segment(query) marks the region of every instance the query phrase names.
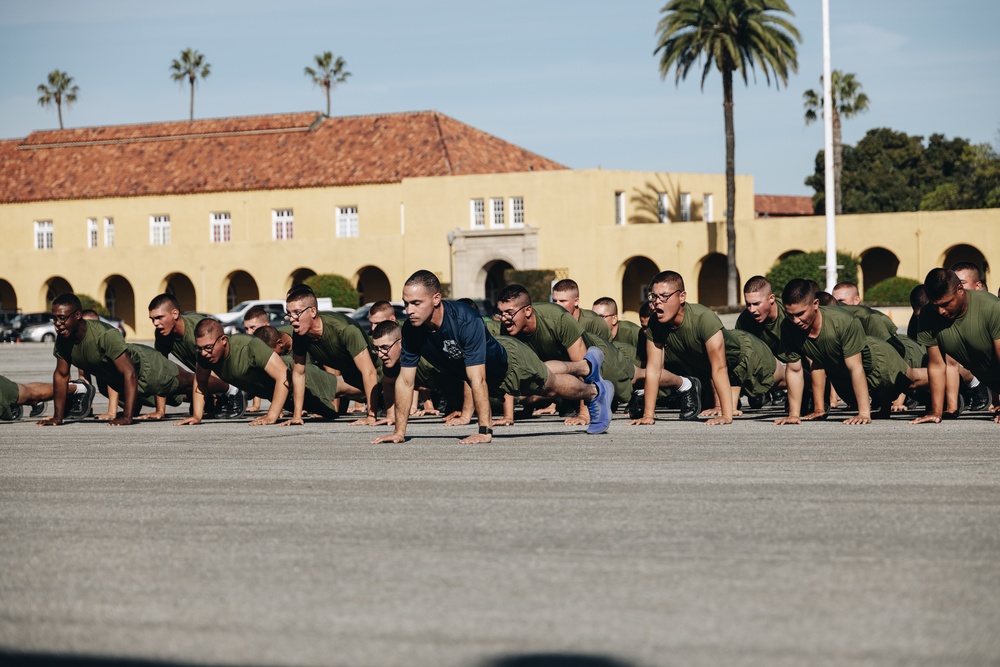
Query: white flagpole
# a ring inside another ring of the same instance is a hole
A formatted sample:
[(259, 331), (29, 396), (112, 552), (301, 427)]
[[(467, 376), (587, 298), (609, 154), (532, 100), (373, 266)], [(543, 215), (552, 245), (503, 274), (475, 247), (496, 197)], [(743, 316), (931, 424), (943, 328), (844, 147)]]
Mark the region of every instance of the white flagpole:
[(826, 291), (831, 292), (837, 281), (836, 233), (835, 220), (835, 192), (833, 142), (833, 124), (831, 57), (829, 21), (829, 0), (822, 0), (823, 42), (823, 102), (825, 161), (825, 203), (826, 225)]

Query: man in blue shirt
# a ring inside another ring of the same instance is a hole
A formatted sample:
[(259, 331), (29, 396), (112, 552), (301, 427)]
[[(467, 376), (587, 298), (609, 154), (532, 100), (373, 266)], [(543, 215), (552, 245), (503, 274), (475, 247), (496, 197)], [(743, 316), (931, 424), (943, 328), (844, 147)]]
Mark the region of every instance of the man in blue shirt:
[[(432, 272), (421, 270), (413, 274), (404, 285), (403, 295), (408, 321), (403, 325), (400, 371), (395, 388), (395, 429), (392, 434), (376, 438), (373, 443), (404, 441), (418, 362), (421, 356), (448, 376), (466, 380), (470, 386), (479, 425), (479, 432), (461, 440), (462, 444), (489, 443), (492, 439), (492, 420), (489, 399), (490, 387), (499, 388), (510, 374), (508, 352), (500, 343), (488, 333), (479, 314), (467, 305), (443, 301), (439, 280)], [(532, 379), (536, 389), (566, 398), (581, 399), (594, 406), (598, 419), (591, 419), (606, 428), (610, 418), (610, 399), (614, 389), (599, 376), (599, 362), (592, 374), (594, 383), (586, 383), (575, 375), (548, 373), (543, 365), (539, 365), (538, 377)]]

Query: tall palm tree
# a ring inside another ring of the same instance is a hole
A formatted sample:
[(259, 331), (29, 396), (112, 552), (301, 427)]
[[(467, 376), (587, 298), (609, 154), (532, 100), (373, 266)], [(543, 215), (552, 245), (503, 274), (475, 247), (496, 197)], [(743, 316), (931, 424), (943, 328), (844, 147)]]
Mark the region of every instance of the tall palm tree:
[(48, 85), (42, 83), (37, 87), (37, 91), (40, 95), (38, 102), (40, 106), (45, 107), (54, 103), (57, 108), (60, 129), (64, 129), (61, 107), (64, 102), (68, 108), (78, 99), (79, 86), (73, 84), (73, 77), (57, 69), (49, 73), (47, 77)]
[(193, 121), (195, 84), (197, 78), (206, 78), (210, 73), (210, 64), (204, 61), (204, 55), (194, 49), (188, 48), (181, 52), (181, 59), (174, 59), (170, 66), (172, 79), (182, 83), (186, 79), (190, 84), (191, 91), (189, 120)]
[(345, 71), (346, 62), (343, 58), (338, 56), (335, 60), (332, 52), (327, 51), (322, 54), (314, 56), (317, 69), (308, 66), (304, 68), (304, 74), (312, 78), (313, 84), (321, 86), (325, 89), (327, 106), (326, 107), (326, 116), (330, 115), (331, 106), (330, 99), (331, 90), (338, 83), (343, 83), (352, 73)]
[(701, 70), (701, 88), (714, 66), (722, 75), (726, 146), (726, 166), (727, 198), (726, 217), (727, 235), (728, 303), (736, 306), (738, 297), (734, 216), (735, 194), (735, 175), (733, 105), (733, 73), (738, 72), (748, 86), (748, 73), (759, 67), (769, 85), (773, 72), (776, 86), (787, 83), (788, 73), (797, 71), (796, 40), (801, 40), (798, 31), (784, 15), (795, 16), (784, 0), (669, 0), (661, 10), (662, 16), (657, 28), (657, 47), (654, 53), (660, 53), (660, 75), (664, 80), (673, 68), (677, 86), (696, 62)]
[[(832, 70), (831, 78), (832, 112), (835, 196), (835, 213), (839, 215), (842, 211), (841, 175), (842, 171), (842, 148), (841, 119), (848, 119), (869, 109), (869, 98), (861, 89), (861, 85), (852, 73), (843, 74), (840, 70)], [(807, 125), (822, 117), (824, 101), (823, 96), (823, 78), (821, 74), (821, 86), (818, 92), (811, 88), (803, 93), (805, 111), (805, 120)]]

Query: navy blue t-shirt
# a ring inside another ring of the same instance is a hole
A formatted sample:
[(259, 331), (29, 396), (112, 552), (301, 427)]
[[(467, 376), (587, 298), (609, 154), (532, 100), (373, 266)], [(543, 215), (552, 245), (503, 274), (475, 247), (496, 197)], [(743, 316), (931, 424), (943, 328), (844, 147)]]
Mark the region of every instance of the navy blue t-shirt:
[(400, 365), (404, 367), (416, 367), (421, 356), (445, 374), (463, 381), (467, 379), (466, 366), (486, 365), (487, 384), (491, 387), (499, 386), (507, 373), (507, 357), (505, 349), (487, 332), (480, 314), (467, 304), (448, 301), (442, 301), (442, 307), (444, 312), (442, 325), (432, 333), (426, 326), (416, 327), (407, 321), (403, 326)]

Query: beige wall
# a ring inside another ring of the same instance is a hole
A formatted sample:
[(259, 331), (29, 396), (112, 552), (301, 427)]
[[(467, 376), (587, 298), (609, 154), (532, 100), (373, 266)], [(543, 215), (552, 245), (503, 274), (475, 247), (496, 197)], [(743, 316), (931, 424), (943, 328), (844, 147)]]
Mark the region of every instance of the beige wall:
[[(16, 294), (16, 306), (26, 311), (45, 310), (46, 281), (55, 276), (65, 278), (76, 292), (102, 299), (109, 278), (132, 288), (135, 301), (129, 313), (117, 313), (134, 329), (128, 333), (142, 340), (153, 336), (144, 308), (150, 298), (164, 289), (168, 275), (179, 273), (191, 280), (197, 299), (181, 307), (208, 313), (225, 311), (227, 286), (234, 271), (246, 271), (255, 280), (260, 298), (282, 298), (295, 272), (339, 273), (355, 280), (366, 267), (374, 267), (391, 297), (398, 300), (403, 280), (416, 269), (429, 268), (449, 283), (454, 272), (455, 296), (482, 296), (484, 271), (496, 261), (508, 262), (518, 269), (558, 269), (579, 282), (584, 303), (606, 294), (636, 305), (648, 270), (675, 269), (685, 276), (691, 299), (710, 300), (724, 282), (725, 224), (701, 222), (703, 194), (714, 194), (714, 220), (725, 219), (725, 183), (722, 175), (677, 174), (594, 170), (410, 179), (399, 183), (349, 187), (47, 202), (0, 206), (0, 296), (7, 308)], [(947, 249), (962, 242), (977, 248), (991, 265), (1000, 259), (1000, 210), (838, 217), (838, 247), (860, 255), (875, 247), (889, 248), (899, 260), (898, 274), (917, 278), (942, 262)], [(753, 180), (745, 175), (737, 178), (737, 260), (741, 280), (765, 271), (787, 250), (820, 250), (825, 242), (824, 218), (753, 219)], [(505, 229), (487, 229), (471, 230), (470, 200), (502, 197), (505, 202)], [(336, 238), (335, 207), (359, 206), (359, 238)], [(294, 209), (295, 239), (272, 241), (272, 209)], [(232, 241), (226, 244), (210, 244), (210, 213), (225, 211), (231, 215)], [(171, 215), (171, 245), (150, 246), (150, 215), (164, 213)], [(54, 221), (55, 249), (34, 250), (34, 220)], [(524, 198), (526, 232), (511, 229), (510, 197)], [(667, 192), (671, 201), (670, 224), (656, 222), (656, 192)], [(693, 222), (677, 222), (679, 193), (691, 193)], [(103, 217), (115, 219), (115, 247), (104, 248)], [(98, 248), (86, 246), (86, 220), (98, 218)], [(616, 226), (615, 192), (624, 192), (626, 225)], [(448, 232), (455, 234), (455, 262), (450, 262)]]

